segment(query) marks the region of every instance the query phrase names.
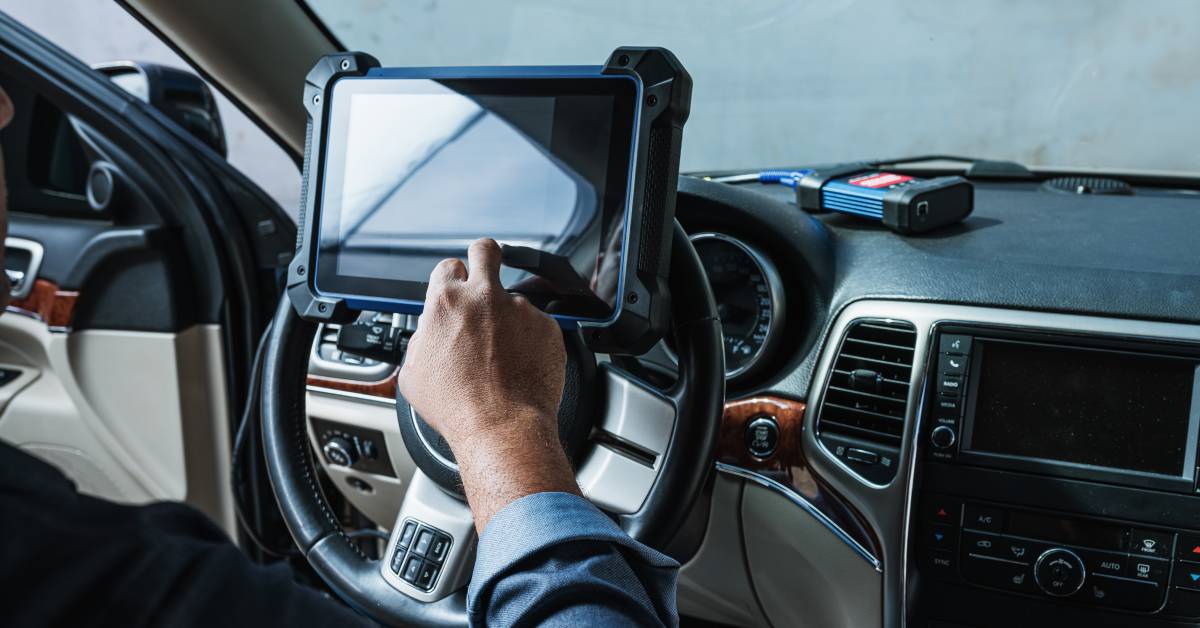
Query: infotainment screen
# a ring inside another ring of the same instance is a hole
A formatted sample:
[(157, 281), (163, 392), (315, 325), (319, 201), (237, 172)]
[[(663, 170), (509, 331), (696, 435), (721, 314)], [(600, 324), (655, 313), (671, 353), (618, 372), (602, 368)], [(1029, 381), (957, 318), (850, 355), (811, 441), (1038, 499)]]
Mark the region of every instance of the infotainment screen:
[(423, 301), (430, 271), (442, 258), (464, 257), (470, 241), (487, 235), (508, 246), (501, 278), (505, 288), (522, 292), (543, 309), (557, 315), (604, 321), (613, 315), (621, 267), (638, 86), (629, 76), (595, 76), (584, 78), (436, 78), (345, 77), (332, 86), (323, 166), (318, 263), (314, 286), (320, 295), (358, 300), (360, 306)]
[(983, 338), (975, 338), (974, 410), (963, 444), (963, 450), (1162, 476), (1191, 478), (1196, 470), (1198, 431), (1200, 427), (1200, 369), (1196, 359)]

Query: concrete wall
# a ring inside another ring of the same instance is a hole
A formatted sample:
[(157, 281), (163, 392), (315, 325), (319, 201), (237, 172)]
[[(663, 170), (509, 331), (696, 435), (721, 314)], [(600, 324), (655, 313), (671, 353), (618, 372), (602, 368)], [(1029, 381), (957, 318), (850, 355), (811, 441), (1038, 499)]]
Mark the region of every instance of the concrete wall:
[[(377, 0), (309, 0), (348, 46), (365, 50), (394, 65), (600, 63), (614, 47), (624, 44), (662, 44), (674, 50), (696, 78), (693, 114), (685, 133), (684, 169), (739, 168), (937, 152), (1016, 160), (1027, 164), (1200, 172), (1200, 3), (1190, 0), (956, 0), (607, 0), (424, 0), (420, 2), (381, 2)], [(185, 65), (115, 4), (102, 0), (0, 0), (1, 8), (88, 62), (131, 58)], [(222, 98), (232, 161), (294, 214), (298, 195), (298, 173), (282, 152)]]
[(616, 45), (662, 45), (672, 49), (695, 76), (693, 114), (684, 135), (684, 169), (749, 167), (939, 152), (1012, 159), (1030, 164), (1200, 171), (1200, 3), (1190, 0), (769, 0), (429, 0), (418, 2), (381, 2), (377, 0), (309, 0), (347, 45), (372, 52), (388, 65), (601, 63)]

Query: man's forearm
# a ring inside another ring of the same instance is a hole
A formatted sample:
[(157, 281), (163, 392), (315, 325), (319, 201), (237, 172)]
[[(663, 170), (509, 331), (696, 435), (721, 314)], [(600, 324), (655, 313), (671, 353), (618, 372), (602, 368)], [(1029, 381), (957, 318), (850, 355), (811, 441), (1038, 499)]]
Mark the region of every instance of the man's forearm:
[(481, 534), (494, 515), (509, 504), (527, 495), (546, 492), (561, 492), (579, 495), (580, 491), (569, 462), (556, 435), (545, 431), (542, 427), (548, 421), (525, 418), (508, 422), (504, 428), (473, 435), (471, 439), (487, 439), (486, 445), (471, 441), (454, 449), (465, 491), (474, 519), (477, 532)]

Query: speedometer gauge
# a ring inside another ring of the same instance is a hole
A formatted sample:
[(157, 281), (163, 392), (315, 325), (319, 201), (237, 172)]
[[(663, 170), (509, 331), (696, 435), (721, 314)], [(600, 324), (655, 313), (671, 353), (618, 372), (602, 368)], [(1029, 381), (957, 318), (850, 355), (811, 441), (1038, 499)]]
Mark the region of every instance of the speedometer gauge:
[(704, 267), (715, 297), (724, 336), (726, 373), (728, 378), (733, 378), (752, 369), (769, 350), (771, 341), (782, 325), (784, 315), (782, 285), (778, 272), (770, 260), (746, 243), (726, 235), (717, 233), (700, 233), (690, 237)]

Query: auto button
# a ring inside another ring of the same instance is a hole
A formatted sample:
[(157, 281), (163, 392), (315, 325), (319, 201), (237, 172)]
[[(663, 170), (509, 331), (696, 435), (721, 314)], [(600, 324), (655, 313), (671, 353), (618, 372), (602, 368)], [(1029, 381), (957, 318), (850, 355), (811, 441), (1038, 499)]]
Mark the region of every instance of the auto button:
[(1128, 573), (1130, 558), (1125, 554), (1087, 550), (1079, 550), (1079, 554), (1084, 560), (1085, 566), (1090, 573), (1109, 576), (1126, 577)]

